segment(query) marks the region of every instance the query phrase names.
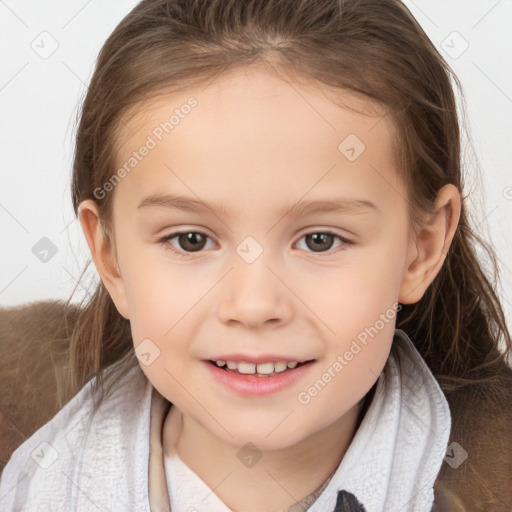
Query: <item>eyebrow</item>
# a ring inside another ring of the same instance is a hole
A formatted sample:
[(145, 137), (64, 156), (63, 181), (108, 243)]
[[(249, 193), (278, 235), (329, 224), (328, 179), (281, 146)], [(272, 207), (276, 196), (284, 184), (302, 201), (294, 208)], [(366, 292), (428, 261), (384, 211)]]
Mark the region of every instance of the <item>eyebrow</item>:
[[(382, 213), (381, 209), (373, 203), (365, 199), (347, 198), (338, 198), (329, 200), (299, 201), (292, 205), (285, 207), (278, 213), (282, 215), (300, 216), (301, 215), (334, 212), (345, 213), (364, 213), (370, 211), (377, 213)], [(153, 194), (142, 199), (137, 208), (142, 209), (150, 207), (161, 207), (201, 213), (207, 211), (218, 212), (226, 215), (229, 213), (225, 205), (204, 201), (181, 195), (169, 194)]]

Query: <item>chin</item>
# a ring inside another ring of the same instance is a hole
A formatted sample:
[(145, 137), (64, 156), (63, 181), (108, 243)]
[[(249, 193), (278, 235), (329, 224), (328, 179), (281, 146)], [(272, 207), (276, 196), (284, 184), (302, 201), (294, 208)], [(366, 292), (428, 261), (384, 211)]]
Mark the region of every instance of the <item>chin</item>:
[(245, 428), (242, 426), (237, 426), (235, 430), (232, 426), (230, 430), (231, 437), (223, 431), (220, 439), (227, 444), (238, 450), (250, 450), (249, 444), (253, 445), (257, 449), (262, 452), (280, 450), (285, 449), (298, 443), (306, 437), (306, 435), (301, 435), (295, 428), (293, 431), (283, 430), (280, 433), (274, 432), (277, 424), (269, 425), (259, 423), (255, 429), (254, 424)]

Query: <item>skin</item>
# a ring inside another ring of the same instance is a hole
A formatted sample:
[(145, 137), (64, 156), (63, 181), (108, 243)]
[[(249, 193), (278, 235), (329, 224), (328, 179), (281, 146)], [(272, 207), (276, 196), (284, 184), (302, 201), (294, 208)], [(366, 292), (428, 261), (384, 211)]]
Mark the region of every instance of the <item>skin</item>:
[[(97, 203), (89, 199), (80, 203), (79, 216), (95, 265), (120, 314), (130, 320), (135, 347), (148, 337), (161, 354), (143, 371), (159, 392), (174, 404), (164, 430), (164, 450), (169, 451), (173, 442), (181, 458), (232, 509), (247, 512), (284, 510), (319, 487), (340, 463), (354, 435), (359, 404), (381, 373), (390, 351), (396, 321), (392, 320), (305, 406), (298, 401), (298, 394), (308, 389), (349, 348), (352, 341), (398, 301), (405, 304), (418, 301), (441, 268), (460, 217), (460, 195), (452, 184), (440, 189), (433, 213), (415, 233), (409, 224), (407, 191), (398, 179), (393, 148), (394, 129), (384, 109), (345, 92), (342, 96), (346, 104), (356, 105), (363, 113), (335, 104), (315, 85), (289, 81), (264, 69), (248, 68), (222, 75), (206, 86), (146, 101), (121, 131), (117, 163), (120, 168), (153, 130), (192, 95), (199, 103), (114, 189), (113, 240), (109, 243), (99, 224)], [(244, 397), (215, 383), (201, 361), (232, 352), (253, 354), (280, 353), (298, 360), (316, 360), (302, 379), (281, 391), (262, 397)], [(325, 212), (296, 216), (282, 214), (298, 201), (342, 198), (361, 198), (373, 202), (380, 211)], [(163, 191), (224, 204), (226, 211), (194, 212), (160, 207), (136, 208), (143, 198)], [(181, 246), (177, 237), (164, 243), (158, 240), (181, 230), (204, 233), (209, 238), (200, 252)], [(337, 148), (348, 134), (356, 134), (367, 147), (352, 163)], [(264, 251), (252, 264), (243, 260), (235, 250), (247, 235), (253, 237)], [(253, 467), (244, 467), (236, 453), (250, 441), (263, 455)], [(305, 235), (330, 231), (353, 242), (349, 246), (334, 236), (316, 253), (314, 241), (307, 242)], [(181, 259), (169, 246), (187, 256)]]

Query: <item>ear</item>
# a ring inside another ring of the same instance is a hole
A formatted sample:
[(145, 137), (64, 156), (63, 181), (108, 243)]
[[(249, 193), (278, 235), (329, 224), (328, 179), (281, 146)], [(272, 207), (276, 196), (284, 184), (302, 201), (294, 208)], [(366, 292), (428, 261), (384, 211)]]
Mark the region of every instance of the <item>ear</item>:
[(455, 233), (460, 218), (461, 208), (461, 200), (459, 191), (454, 185), (448, 184), (441, 188), (438, 192), (432, 214), (428, 215), (424, 223), (417, 232), (412, 235), (410, 242), (407, 259), (407, 264), (400, 288), (398, 302), (405, 304), (411, 304), (419, 301), (442, 267)]
[(124, 318), (129, 319), (129, 312), (124, 283), (119, 270), (113, 237), (109, 237), (105, 231), (99, 217), (99, 210), (95, 201), (89, 199), (81, 202), (78, 208), (78, 214), (81, 226), (83, 231), (95, 265), (97, 270), (104, 285), (107, 289), (118, 311)]

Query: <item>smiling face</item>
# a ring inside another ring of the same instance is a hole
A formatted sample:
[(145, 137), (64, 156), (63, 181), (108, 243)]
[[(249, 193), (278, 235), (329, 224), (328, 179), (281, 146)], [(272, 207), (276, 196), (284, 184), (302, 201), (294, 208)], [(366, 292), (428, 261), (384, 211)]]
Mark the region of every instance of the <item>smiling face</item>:
[[(142, 368), (153, 385), (201, 430), (234, 447), (250, 441), (261, 449), (287, 447), (344, 421), (354, 422), (357, 406), (379, 376), (389, 353), (394, 331), (396, 302), (404, 299), (412, 284), (404, 281), (405, 270), (417, 254), (410, 237), (406, 189), (397, 178), (392, 125), (381, 108), (367, 115), (334, 104), (314, 89), (288, 83), (265, 71), (247, 69), (219, 77), (206, 87), (173, 94), (145, 103), (123, 132), (116, 168), (130, 169), (114, 190), (113, 224), (118, 274), (105, 282), (120, 313), (129, 320)], [(262, 394), (245, 394), (220, 383), (209, 360), (228, 359), (238, 356), (266, 360), (310, 361), (297, 378), (279, 390)], [(358, 99), (346, 93), (348, 102)]]

